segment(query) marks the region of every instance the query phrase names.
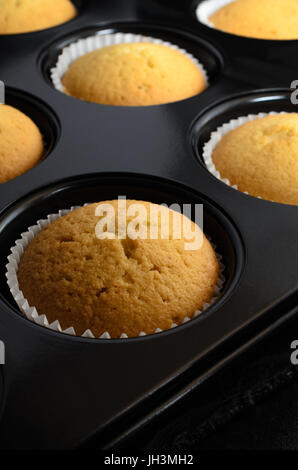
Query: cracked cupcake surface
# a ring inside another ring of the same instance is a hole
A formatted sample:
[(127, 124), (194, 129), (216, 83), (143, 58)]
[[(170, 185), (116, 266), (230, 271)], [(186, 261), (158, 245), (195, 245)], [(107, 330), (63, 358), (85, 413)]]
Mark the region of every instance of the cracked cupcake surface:
[(75, 7), (71, 0), (0, 0), (0, 34), (14, 34), (30, 32), (49, 28), (61, 24), (70, 20), (76, 16), (77, 12)]
[(0, 104), (0, 183), (4, 183), (17, 177), (34, 167), (40, 160), (42, 156), (44, 148), (43, 143), (42, 136), (36, 124), (26, 115), (17, 109), (8, 105)]
[(108, 46), (92, 51), (77, 59), (71, 64), (62, 79), (63, 86), (67, 94), (80, 99), (101, 104), (123, 106), (141, 106), (162, 104), (186, 99), (198, 94), (206, 88), (205, 77), (198, 67), (191, 59), (181, 52), (171, 47), (160, 44), (141, 42), (142, 43), (119, 44)]
[(220, 172), (220, 177), (228, 179), (231, 185), (237, 185), (239, 190), (253, 196), (280, 203), (298, 205), (298, 113), (287, 113), (285, 114), (270, 115), (246, 123), (229, 132), (220, 140), (212, 154), (212, 159), (216, 169)]
[[(146, 224), (149, 229), (156, 224), (158, 239), (99, 239), (95, 234), (96, 225), (100, 219), (94, 214), (98, 205), (110, 203), (114, 208), (117, 219), (118, 209), (118, 201), (108, 201), (79, 208), (58, 219), (43, 229), (28, 246), (19, 264), (18, 277), (20, 288), (31, 306), (35, 306), (39, 314), (45, 314), (50, 322), (59, 320), (63, 330), (73, 326), (77, 334), (81, 335), (89, 328), (96, 338), (107, 331), (114, 339), (124, 333), (129, 337), (138, 336), (141, 331), (147, 334), (154, 333), (157, 328), (164, 330), (169, 329), (173, 323), (180, 325), (186, 316), (192, 318), (195, 312), (213, 297), (219, 274), (219, 265), (212, 246), (202, 233), (202, 245), (199, 249), (185, 250), (186, 238), (174, 239), (175, 225), (185, 217), (170, 210), (162, 209), (170, 214), (169, 239), (162, 239), (161, 230), (161, 216), (154, 222), (150, 217), (150, 203), (129, 200), (126, 207), (141, 202), (147, 212)], [(192, 221), (192, 229), (200, 230)], [(116, 234), (121, 230), (116, 223)], [(127, 225), (131, 221), (132, 217), (127, 217)]]
[(298, 38), (298, 0), (236, 0), (219, 9), (209, 17), (209, 20), (215, 28), (229, 33), (253, 38), (277, 40), (289, 40)]

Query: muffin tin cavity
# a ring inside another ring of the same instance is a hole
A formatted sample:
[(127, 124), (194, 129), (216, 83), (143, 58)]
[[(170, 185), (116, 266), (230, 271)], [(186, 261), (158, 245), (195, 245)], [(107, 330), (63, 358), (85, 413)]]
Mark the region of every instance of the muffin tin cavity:
[(211, 133), (215, 131), (224, 124), (243, 116), (254, 115), (261, 113), (277, 112), (278, 113), (285, 112), (289, 113), (293, 112), (297, 112), (297, 106), (291, 103), (291, 98), (289, 90), (270, 90), (266, 91), (262, 90), (247, 94), (240, 94), (223, 101), (210, 108), (205, 112), (198, 116), (191, 133), (192, 144), (194, 152), (200, 164), (207, 168), (202, 156), (204, 146), (210, 139)]
[(48, 157), (54, 148), (60, 136), (60, 125), (58, 119), (52, 110), (47, 105), (37, 98), (33, 96), (11, 88), (6, 88), (5, 95), (5, 103), (19, 110), (28, 116), (36, 124), (40, 131), (43, 138), (44, 150), (41, 161)]
[(253, 39), (269, 41), (290, 41), (297, 40), (297, 19), (295, 9), (295, 1), (289, 0), (289, 2), (281, 1), (271, 2), (267, 0), (252, 0), (236, 2), (233, 0), (201, 0), (196, 2), (193, 12), (196, 19), (200, 24), (212, 29), (230, 36), (237, 40), (240, 38)]
[(223, 66), (223, 60), (219, 52), (204, 40), (196, 36), (166, 27), (162, 28), (156, 26), (144, 25), (141, 23), (124, 23), (122, 24), (112, 24), (101, 29), (94, 27), (88, 28), (64, 37), (52, 45), (43, 52), (40, 58), (40, 65), (45, 79), (53, 86), (51, 75), (51, 70), (57, 63), (58, 58), (64, 48), (82, 39), (96, 35), (104, 36), (108, 34), (129, 33), (151, 37), (175, 45), (184, 50), (200, 62), (207, 73), (209, 85), (219, 76)]
[[(0, 222), (1, 244), (4, 254), (1, 272), (0, 288), (2, 295), (2, 300), (21, 316), (14, 302), (6, 282), (5, 273), (6, 258), (15, 242), (28, 227), (33, 225), (40, 219), (46, 218), (48, 214), (57, 212), (61, 209), (65, 209), (86, 203), (96, 202), (113, 199), (124, 195), (129, 199), (147, 200), (154, 203), (179, 204), (187, 203), (204, 205), (204, 232), (209, 236), (216, 247), (216, 251), (221, 255), (225, 269), (224, 273), (225, 280), (220, 299), (202, 315), (207, 315), (230, 295), (240, 275), (243, 264), (243, 252), (241, 242), (236, 229), (220, 210), (202, 196), (184, 186), (175, 184), (167, 180), (145, 176), (125, 174), (114, 174), (110, 173), (87, 177), (83, 177), (63, 182), (40, 190), (19, 201), (3, 214)], [(190, 323), (200, 320), (200, 316)]]

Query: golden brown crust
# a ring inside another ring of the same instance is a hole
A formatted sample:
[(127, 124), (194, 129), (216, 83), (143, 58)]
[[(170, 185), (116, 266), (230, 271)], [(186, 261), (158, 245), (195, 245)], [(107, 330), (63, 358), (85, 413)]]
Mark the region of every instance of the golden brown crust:
[(298, 205), (298, 113), (291, 114), (280, 114), (259, 119), (246, 123), (225, 135), (220, 141), (214, 151), (212, 158), (216, 168), (220, 173), (221, 177), (229, 179), (232, 185), (237, 185), (240, 191), (247, 192), (251, 195), (279, 203)]
[(77, 98), (92, 102), (109, 105), (128, 106), (140, 106), (153, 105), (182, 100), (193, 96), (203, 91), (205, 87), (205, 81), (202, 73), (192, 60), (179, 51), (164, 45), (148, 43), (134, 43), (130, 44), (120, 44), (101, 48), (87, 54), (74, 61), (70, 66), (62, 80), (66, 93)]
[[(97, 203), (76, 210), (59, 219), (45, 228), (35, 237), (26, 250), (19, 266), (18, 276), (20, 287), (31, 306), (35, 306), (40, 314), (45, 314), (51, 323), (58, 319), (64, 329), (73, 326), (77, 334), (81, 334), (89, 327), (97, 338), (107, 330), (113, 338), (125, 333), (130, 337), (137, 336), (142, 330), (148, 334), (153, 333), (157, 328), (168, 329), (173, 322), (180, 324), (186, 316), (192, 317), (195, 311), (202, 308), (203, 304), (211, 299), (218, 279), (219, 271), (218, 263), (213, 248), (204, 236), (202, 248), (195, 251), (185, 250), (185, 240), (130, 240), (99, 240), (95, 235), (95, 227), (100, 218), (94, 216)], [(111, 201), (117, 213), (117, 201)], [(149, 217), (149, 203), (144, 203), (146, 208)], [(128, 206), (137, 201), (126, 201)]]
[(8, 105), (0, 104), (0, 183), (6, 182), (24, 173), (36, 165), (42, 156), (43, 150), (43, 143), (41, 133), (33, 121), (20, 111)]
[(13, 34), (29, 32), (40, 30), (55, 26), (61, 24), (74, 18), (77, 14), (76, 9), (71, 0), (0, 0), (0, 34)]
[(241, 36), (245, 36), (253, 38), (279, 40), (298, 39), (298, 7), (297, 0), (237, 0), (223, 7), (215, 12), (209, 19), (216, 28), (223, 31)]

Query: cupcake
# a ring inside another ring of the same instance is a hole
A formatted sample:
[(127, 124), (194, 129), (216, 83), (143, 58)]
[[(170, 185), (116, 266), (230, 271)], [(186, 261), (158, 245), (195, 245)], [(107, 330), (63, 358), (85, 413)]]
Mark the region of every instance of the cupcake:
[[(31, 307), (35, 306), (39, 315), (45, 315), (49, 323), (54, 322), (58, 320), (63, 330), (73, 327), (76, 335), (81, 335), (89, 329), (96, 338), (107, 332), (113, 338), (119, 338), (122, 334), (132, 337), (154, 333), (158, 329), (165, 330), (182, 323), (186, 317), (191, 318), (208, 303), (212, 301), (219, 278), (219, 265), (213, 248), (196, 224), (187, 220), (200, 237), (201, 244), (197, 247), (186, 247), (186, 242), (190, 237), (176, 237), (181, 223), (184, 227), (186, 217), (167, 208), (146, 202), (127, 200), (127, 220), (121, 224), (117, 200), (87, 205), (69, 212), (46, 226), (34, 237), (25, 250), (18, 267), (18, 275), (19, 288)], [(129, 231), (134, 218), (129, 216), (129, 211), (135, 203), (141, 204), (144, 212), (136, 223), (140, 227), (148, 229), (148, 233), (156, 233), (148, 238), (134, 238)], [(107, 203), (115, 212), (115, 230), (113, 239), (111, 226), (107, 225), (108, 232), (104, 236), (98, 232), (98, 224), (106, 225), (102, 218), (96, 215), (99, 208), (105, 210)], [(161, 221), (170, 219), (167, 238)], [(158, 218), (153, 215), (152, 209), (162, 211)]]
[(59, 25), (72, 19), (76, 16), (76, 9), (71, 0), (0, 0), (0, 34), (15, 34), (36, 31)]
[(134, 42), (110, 45), (89, 52), (72, 62), (61, 80), (65, 93), (77, 98), (88, 101), (107, 105), (128, 106), (140, 106), (155, 105), (183, 100), (198, 94), (206, 88), (205, 76), (195, 62), (187, 55), (175, 48), (162, 44), (147, 42)]
[(27, 116), (20, 111), (10, 106), (4, 104), (0, 104), (0, 183), (4, 183), (26, 172), (37, 164), (42, 156), (44, 148), (41, 133), (33, 121)]
[(235, 0), (227, 4), (213, 13), (209, 18), (210, 23), (216, 28), (229, 33), (253, 38), (277, 40), (289, 40), (298, 38), (298, 4), (297, 0)]
[(221, 178), (229, 180), (231, 185), (237, 185), (238, 189), (251, 195), (279, 203), (298, 205), (298, 113), (282, 113), (274, 115), (269, 115), (245, 123), (223, 136), (213, 151), (212, 160)]

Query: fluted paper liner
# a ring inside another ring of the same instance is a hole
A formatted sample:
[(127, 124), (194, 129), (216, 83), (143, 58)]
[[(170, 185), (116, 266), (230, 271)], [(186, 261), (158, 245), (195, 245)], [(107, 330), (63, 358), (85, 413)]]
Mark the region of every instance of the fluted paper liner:
[(216, 11), (229, 4), (230, 3), (234, 2), (236, 0), (205, 0), (199, 4), (196, 10), (196, 15), (198, 20), (205, 25), (215, 29), (215, 27), (211, 21), (209, 20), (210, 16), (214, 14)]
[(88, 53), (103, 47), (124, 43), (133, 43), (148, 42), (156, 44), (161, 44), (172, 48), (179, 51), (189, 58), (200, 70), (204, 78), (206, 88), (208, 85), (208, 75), (203, 65), (191, 54), (176, 45), (157, 38), (129, 33), (116, 33), (112, 34), (96, 34), (72, 43), (63, 49), (62, 52), (58, 58), (56, 65), (51, 70), (51, 78), (54, 86), (58, 91), (66, 93), (62, 83), (62, 79), (72, 62), (73, 62), (80, 57)]
[[(40, 231), (55, 220), (82, 206), (75, 206), (67, 210), (60, 210), (59, 213), (47, 215), (47, 218), (37, 221), (36, 225), (29, 227), (27, 231), (21, 234), (21, 238), (16, 240), (15, 244), (11, 249), (11, 253), (8, 257), (8, 263), (6, 266), (6, 276), (8, 285), (11, 293), (21, 312), (30, 320), (37, 324), (62, 333), (77, 336), (73, 326), (63, 330), (58, 319), (50, 324), (45, 315), (39, 314), (34, 306), (30, 306), (20, 289), (17, 275), (19, 263), (26, 249), (30, 243)], [(211, 300), (203, 305), (202, 309), (194, 312), (193, 319), (207, 309), (219, 299), (225, 279), (223, 273), (225, 268), (221, 261), (222, 257), (216, 253), (220, 268), (220, 272), (217, 284), (214, 290), (214, 294)], [(80, 336), (88, 338), (95, 338), (91, 330), (89, 328)], [(111, 339), (110, 334), (106, 331), (98, 338), (103, 339)], [(186, 316), (182, 323), (186, 323), (192, 319)], [(128, 336), (123, 332), (119, 338), (127, 338)], [(138, 336), (146, 336), (146, 332), (141, 331)], [(170, 328), (174, 328), (180, 325), (173, 323)], [(156, 334), (164, 330), (157, 328), (155, 332)]]
[[(267, 113), (251, 114), (247, 116), (242, 116), (232, 120), (226, 123), (219, 127), (215, 131), (211, 133), (210, 140), (204, 144), (202, 155), (204, 161), (207, 168), (211, 174), (221, 181), (234, 189), (238, 190), (238, 185), (232, 185), (228, 178), (222, 178), (220, 172), (216, 168), (212, 158), (213, 153), (216, 147), (222, 138), (231, 131), (243, 125), (248, 122), (263, 118), (267, 116), (272, 116), (280, 114), (285, 114), (285, 112), (280, 113), (272, 111), (272, 112)], [(242, 192), (245, 194), (250, 194), (247, 192)], [(260, 196), (257, 198), (262, 199)]]

